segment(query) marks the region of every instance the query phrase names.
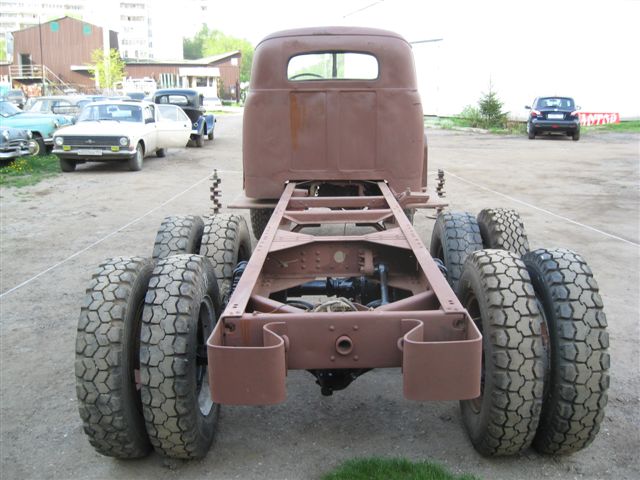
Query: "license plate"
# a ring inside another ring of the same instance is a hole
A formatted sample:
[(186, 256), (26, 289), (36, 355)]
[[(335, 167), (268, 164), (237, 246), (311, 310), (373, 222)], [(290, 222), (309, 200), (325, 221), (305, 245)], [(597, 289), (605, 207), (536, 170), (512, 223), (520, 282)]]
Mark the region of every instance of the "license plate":
[(559, 113), (550, 113), (547, 118), (550, 119), (557, 119), (561, 120), (564, 119), (564, 114)]
[(103, 154), (102, 150), (96, 149), (87, 149), (81, 151), (83, 155), (92, 156), (102, 156)]

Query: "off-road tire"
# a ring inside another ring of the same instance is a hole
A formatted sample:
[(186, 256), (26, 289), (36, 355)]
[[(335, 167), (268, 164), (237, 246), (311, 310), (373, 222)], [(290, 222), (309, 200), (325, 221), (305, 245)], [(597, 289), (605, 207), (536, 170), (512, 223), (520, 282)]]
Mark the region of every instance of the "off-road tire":
[(604, 415), (609, 383), (609, 364), (607, 322), (597, 284), (589, 267), (580, 255), (565, 249), (539, 249), (524, 255), (523, 260), (529, 272), (537, 296), (543, 308), (547, 335), (543, 336), (548, 357), (544, 397), (540, 422), (533, 446), (538, 451), (549, 454), (567, 454), (583, 449), (591, 443), (597, 434)]
[(522, 220), (518, 212), (512, 209), (504, 208), (496, 208), (492, 209), (484, 209), (477, 215), (477, 221), (479, 226), (484, 248), (493, 249), (503, 249), (521, 255), (523, 255), (529, 251), (529, 243)]
[(164, 219), (157, 233), (152, 254), (153, 259), (165, 258), (171, 255), (180, 254), (196, 254), (200, 253), (202, 239), (204, 228), (204, 223), (201, 217), (193, 215), (187, 215), (183, 216), (169, 216)]
[(75, 171), (77, 162), (76, 161), (62, 158), (60, 158), (59, 161), (60, 167), (62, 172), (71, 172)]
[(526, 267), (518, 255), (502, 250), (483, 250), (472, 253), (466, 260), (457, 295), (483, 334), (483, 357), (482, 392), (479, 399), (460, 401), (462, 419), (472, 443), (479, 453), (488, 456), (517, 454), (530, 445), (536, 433), (542, 403), (544, 374), (541, 330), (542, 318)]
[(475, 251), (483, 248), (482, 240), (479, 227), (476, 219), (472, 214), (465, 212), (448, 212), (439, 214), (434, 225), (430, 245), (430, 252), (433, 257), (442, 260), (447, 270), (447, 279), (452, 288), (456, 291), (463, 268), (464, 263), (468, 255)]
[(162, 158), (166, 157), (166, 149), (162, 148), (156, 150), (156, 155), (158, 158)]
[(227, 302), (232, 281), (233, 270), (240, 261), (249, 260), (251, 253), (251, 239), (246, 222), (243, 216), (235, 214), (217, 214), (208, 218), (205, 225), (202, 239), (201, 254), (207, 257), (212, 263), (219, 285), (220, 294), (223, 304)]
[(572, 134), (572, 140), (575, 141), (579, 141), (580, 139), (580, 131), (578, 130)]
[(139, 171), (142, 169), (144, 157), (144, 148), (142, 144), (138, 143), (136, 147), (136, 152), (128, 161), (129, 170), (134, 171)]
[(273, 213), (274, 209), (250, 209), (250, 220), (253, 232), (256, 239), (259, 240), (261, 237)]
[[(153, 272), (145, 302), (141, 335), (140, 360), (141, 396), (146, 427), (152, 444), (157, 452), (169, 457), (187, 459), (204, 457), (212, 442), (218, 409), (211, 401), (208, 383), (206, 341), (213, 329), (220, 313), (220, 303), (217, 284), (212, 265), (205, 257), (185, 254), (172, 256), (159, 260)], [(200, 404), (205, 396), (207, 408), (203, 411)]]
[(139, 367), (139, 344), (142, 310), (147, 287), (153, 268), (153, 261), (141, 257), (121, 258), (106, 260), (94, 274), (87, 290), (78, 323), (75, 364), (76, 388), (80, 415), (83, 421), (83, 427), (93, 447), (101, 454), (125, 459), (144, 457), (152, 449), (145, 428), (139, 391), (136, 387), (135, 372)]

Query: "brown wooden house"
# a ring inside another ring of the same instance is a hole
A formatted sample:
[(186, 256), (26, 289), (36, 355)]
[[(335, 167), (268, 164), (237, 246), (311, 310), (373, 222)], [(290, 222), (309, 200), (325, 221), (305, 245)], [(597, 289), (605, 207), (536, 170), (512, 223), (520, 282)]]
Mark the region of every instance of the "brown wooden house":
[[(118, 34), (113, 31), (105, 32), (103, 28), (71, 17), (64, 17), (14, 32), (13, 58), (5, 65), (0, 65), (0, 77), (8, 79), (12, 88), (22, 88), (30, 96), (73, 89), (79, 92), (92, 92), (97, 88), (89, 70), (92, 52), (97, 49), (118, 49)], [(240, 50), (196, 60), (161, 61), (126, 59), (125, 76), (132, 79), (152, 78), (159, 87), (216, 87), (223, 98), (238, 98), (241, 55)], [(43, 84), (47, 87), (41, 92)]]

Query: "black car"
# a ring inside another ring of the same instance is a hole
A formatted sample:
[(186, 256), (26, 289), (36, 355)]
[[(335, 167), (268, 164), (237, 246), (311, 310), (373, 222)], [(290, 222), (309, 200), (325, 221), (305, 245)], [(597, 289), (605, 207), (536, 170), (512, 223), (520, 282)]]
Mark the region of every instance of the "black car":
[(576, 106), (573, 98), (568, 97), (551, 96), (547, 97), (537, 97), (531, 106), (525, 106), (530, 112), (527, 124), (528, 139), (534, 139), (536, 135), (544, 133), (561, 133), (572, 137), (575, 142), (580, 139), (580, 124), (578, 110), (581, 108)]

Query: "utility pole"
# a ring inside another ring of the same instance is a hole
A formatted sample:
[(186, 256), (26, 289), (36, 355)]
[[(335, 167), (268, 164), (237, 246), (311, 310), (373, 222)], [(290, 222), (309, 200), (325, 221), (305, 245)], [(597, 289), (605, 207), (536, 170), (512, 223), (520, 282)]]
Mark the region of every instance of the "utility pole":
[(39, 36), (40, 55), (41, 65), (41, 72), (42, 92), (42, 96), (47, 94), (46, 90), (46, 86), (45, 67), (43, 53), (42, 31), (41, 24), (41, 18), (42, 17), (38, 16)]

